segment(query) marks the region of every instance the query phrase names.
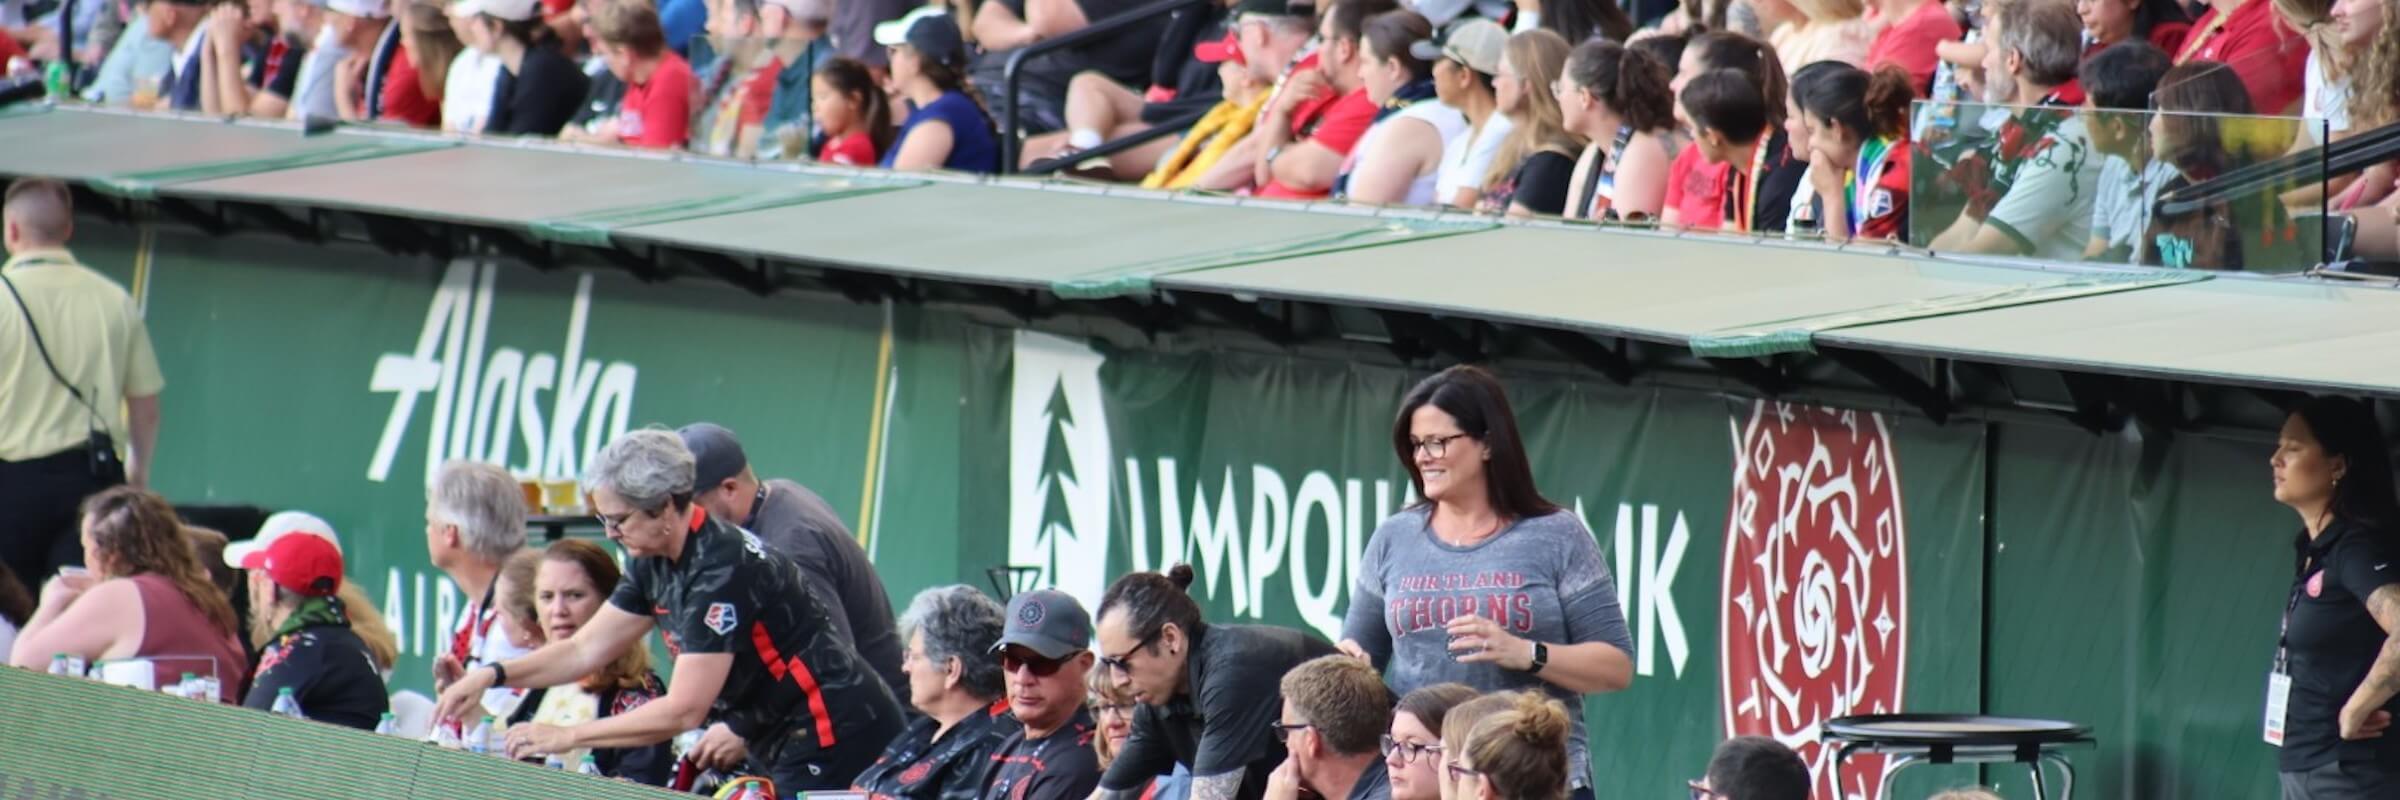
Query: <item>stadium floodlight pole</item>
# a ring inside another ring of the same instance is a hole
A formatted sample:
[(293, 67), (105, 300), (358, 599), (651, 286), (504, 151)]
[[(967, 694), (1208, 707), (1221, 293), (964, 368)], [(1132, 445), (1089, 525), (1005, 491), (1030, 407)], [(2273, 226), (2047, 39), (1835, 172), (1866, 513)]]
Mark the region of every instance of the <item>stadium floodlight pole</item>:
[(1205, 5), (1210, 0), (1161, 0), (1153, 3), (1093, 22), (1085, 27), (1057, 37), (1042, 40), (1013, 51), (1005, 63), (1003, 80), (1000, 173), (1014, 172), (1019, 156), (1021, 129), (1017, 111), (1022, 65), (1033, 56), (1077, 46), (1117, 32), (1155, 17)]

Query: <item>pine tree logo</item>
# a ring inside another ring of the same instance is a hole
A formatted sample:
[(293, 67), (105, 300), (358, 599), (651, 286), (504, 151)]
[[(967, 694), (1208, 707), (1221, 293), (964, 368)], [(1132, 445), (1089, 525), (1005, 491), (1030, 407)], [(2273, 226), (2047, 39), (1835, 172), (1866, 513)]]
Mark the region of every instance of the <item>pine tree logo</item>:
[(1105, 587), (1112, 457), (1099, 372), (1105, 357), (1080, 341), (1019, 330), (1015, 342), (1011, 382), (1009, 508), (1009, 566), (1038, 569), (1037, 586), (1051, 586), (1070, 593), (1089, 606), (1096, 604)]

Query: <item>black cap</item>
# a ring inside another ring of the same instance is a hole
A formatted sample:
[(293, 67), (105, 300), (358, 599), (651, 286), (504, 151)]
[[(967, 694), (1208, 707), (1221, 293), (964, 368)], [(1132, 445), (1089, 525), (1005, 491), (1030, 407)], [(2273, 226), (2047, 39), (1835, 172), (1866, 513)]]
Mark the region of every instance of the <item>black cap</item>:
[(706, 491), (741, 473), (748, 465), (746, 454), (733, 432), (713, 423), (702, 422), (688, 425), (677, 432), (694, 458), (694, 491)]

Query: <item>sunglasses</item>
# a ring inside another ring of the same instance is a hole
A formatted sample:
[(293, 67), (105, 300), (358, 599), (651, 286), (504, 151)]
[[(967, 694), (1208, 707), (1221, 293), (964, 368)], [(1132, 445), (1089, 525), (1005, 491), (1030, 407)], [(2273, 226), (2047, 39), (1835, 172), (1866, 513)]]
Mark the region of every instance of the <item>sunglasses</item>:
[(1134, 654), (1148, 647), (1157, 641), (1163, 633), (1163, 626), (1161, 630), (1153, 633), (1122, 654), (1114, 656), (1102, 655), (1099, 659), (1100, 665), (1119, 674), (1130, 674), (1130, 667), (1129, 660)]
[(1725, 797), (1702, 785), (1699, 780), (1686, 781), (1690, 792), (1690, 800), (1721, 800)]
[(1020, 655), (1014, 648), (1002, 652), (1000, 661), (1005, 674), (1012, 674), (1022, 669), (1037, 677), (1050, 677), (1058, 671), (1076, 655), (1072, 652), (1064, 658), (1054, 659), (1043, 658), (1037, 655)]
[(1288, 742), (1291, 733), (1299, 730), (1312, 728), (1312, 724), (1293, 724), (1289, 725), (1273, 721), (1270, 725), (1278, 742)]

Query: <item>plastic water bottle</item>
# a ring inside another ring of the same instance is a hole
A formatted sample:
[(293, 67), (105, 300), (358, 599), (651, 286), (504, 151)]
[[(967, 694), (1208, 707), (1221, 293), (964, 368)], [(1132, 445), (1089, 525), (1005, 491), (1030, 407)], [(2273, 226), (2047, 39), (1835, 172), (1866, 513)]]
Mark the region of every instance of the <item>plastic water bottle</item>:
[(594, 755), (587, 753), (582, 758), (577, 770), (578, 774), (600, 777), (606, 777), (598, 766)]
[(200, 675), (193, 680), (195, 689), (190, 693), (192, 697), (209, 702), (216, 702), (221, 698), (222, 684), (214, 675)]
[(374, 729), (374, 733), (380, 735), (397, 735), (397, 722), (396, 715), (388, 711), (380, 715), (377, 725)]
[(271, 714), (297, 719), (307, 719), (291, 687), (283, 687), (278, 689), (276, 697), (270, 709)]
[(455, 750), (463, 748), (457, 724), (453, 721), (436, 722), (434, 744), (443, 749)]
[(49, 674), (81, 678), (85, 674), (81, 659), (64, 653), (54, 654), (49, 670)]
[(465, 745), (468, 751), (477, 754), (489, 754), (493, 752), (490, 741), (494, 732), (495, 722), (494, 718), (487, 715), (482, 718), (475, 727), (466, 734)]
[(559, 770), (564, 771), (567, 766), (565, 760), (557, 754), (550, 754), (544, 760), (543, 764), (546, 769)]

